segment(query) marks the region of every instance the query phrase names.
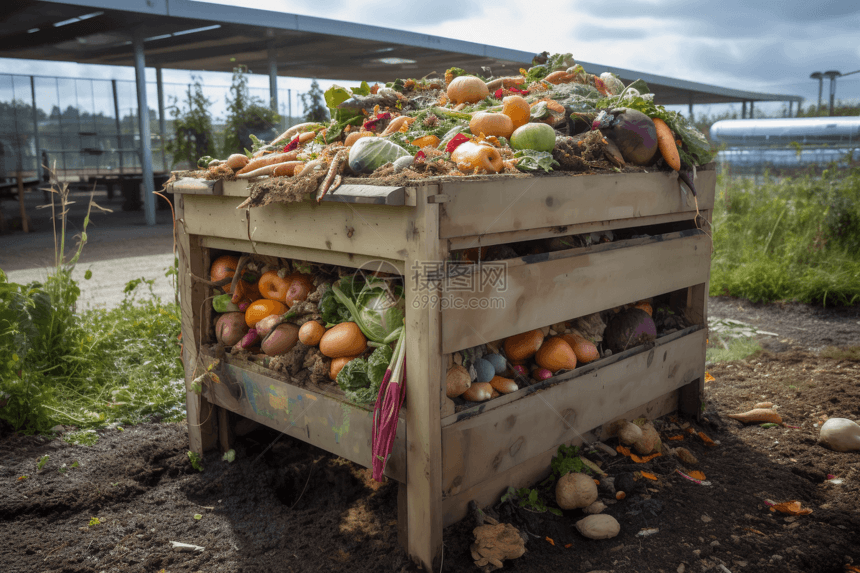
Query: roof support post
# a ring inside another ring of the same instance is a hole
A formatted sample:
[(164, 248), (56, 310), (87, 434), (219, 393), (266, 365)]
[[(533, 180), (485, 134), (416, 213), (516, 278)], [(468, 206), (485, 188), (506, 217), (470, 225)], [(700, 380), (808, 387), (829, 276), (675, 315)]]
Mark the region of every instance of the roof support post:
[(123, 146), (120, 110), (118, 100), (117, 80), (111, 80), (112, 84), (113, 99), (115, 116), (115, 123), (117, 138), (117, 148), (118, 160), (119, 174), (123, 175)]
[(750, 119), (753, 119), (754, 117), (754, 101), (750, 101), (749, 112)]
[(158, 100), (159, 126), (159, 139), (161, 143), (162, 167), (166, 172), (169, 168), (167, 162), (165, 144), (166, 146), (166, 126), (164, 100), (163, 83), (162, 68), (157, 65), (156, 70), (157, 96)]
[(146, 224), (152, 226), (156, 224), (154, 186), (150, 129), (149, 118), (149, 111), (147, 103), (144, 49), (144, 39), (141, 29), (136, 29), (133, 35), (134, 62), (138, 104), (139, 133), (140, 137), (140, 155), (142, 171), (143, 199)]
[(693, 103), (693, 99), (692, 94), (689, 99), (689, 117), (691, 122), (692, 122), (694, 118)]
[(32, 113), (34, 133), (36, 171), (36, 175), (41, 182), (43, 170), (41, 159), (41, 150), (38, 120), (38, 110), (36, 106), (36, 93), (34, 77), (30, 76), (31, 91), (32, 97)]
[(746, 119), (747, 107), (747, 103), (748, 102), (744, 101), (742, 103), (742, 115), (741, 119)]
[(267, 43), (268, 67), (270, 90), (270, 101), (271, 109), (277, 113), (279, 113), (277, 83), (277, 67), (276, 48), (273, 40), (269, 40)]

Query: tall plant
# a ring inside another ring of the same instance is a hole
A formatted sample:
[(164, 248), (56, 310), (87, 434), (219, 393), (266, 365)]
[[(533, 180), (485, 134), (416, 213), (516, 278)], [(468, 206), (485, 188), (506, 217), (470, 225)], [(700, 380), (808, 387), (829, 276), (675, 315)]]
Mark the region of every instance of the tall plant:
[(224, 130), (223, 151), (224, 156), (234, 153), (240, 153), (253, 147), (251, 138), (252, 134), (263, 139), (272, 139), (276, 134), (268, 134), (280, 121), (279, 115), (273, 110), (265, 106), (263, 100), (250, 95), (248, 87), (247, 67), (241, 66), (233, 69), (232, 83), (226, 100), (228, 115)]
[(311, 89), (306, 93), (300, 95), (304, 111), (304, 121), (324, 122), (329, 120), (329, 113), (324, 100), (324, 95), (317, 81), (314, 79), (311, 85)]
[(174, 138), (166, 143), (165, 148), (173, 157), (172, 166), (184, 161), (188, 163), (189, 168), (194, 168), (199, 158), (205, 156), (216, 156), (217, 152), (213, 133), (212, 116), (209, 109), (213, 102), (204, 95), (200, 78), (195, 76), (192, 84), (188, 86), (184, 105), (180, 105), (178, 98), (173, 98), (169, 110), (174, 122)]

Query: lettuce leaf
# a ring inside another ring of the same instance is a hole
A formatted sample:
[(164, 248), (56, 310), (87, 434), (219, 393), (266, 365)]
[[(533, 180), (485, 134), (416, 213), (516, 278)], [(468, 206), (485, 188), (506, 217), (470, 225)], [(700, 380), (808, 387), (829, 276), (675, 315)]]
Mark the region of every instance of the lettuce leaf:
[(561, 165), (555, 160), (550, 152), (537, 151), (533, 150), (520, 150), (514, 153), (514, 157), (519, 159), (516, 166), (520, 171), (531, 172), (541, 169), (545, 172), (550, 172), (556, 167)]

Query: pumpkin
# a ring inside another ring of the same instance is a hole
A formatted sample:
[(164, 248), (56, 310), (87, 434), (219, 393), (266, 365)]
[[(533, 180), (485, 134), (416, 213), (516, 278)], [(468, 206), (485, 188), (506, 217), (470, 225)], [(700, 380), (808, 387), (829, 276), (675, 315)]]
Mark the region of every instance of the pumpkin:
[(475, 135), (493, 136), (509, 138), (514, 130), (514, 126), (513, 122), (509, 116), (503, 113), (478, 112), (473, 115), (469, 125), (471, 133)]
[(498, 150), (493, 146), (486, 144), (477, 144), (471, 141), (467, 141), (458, 146), (451, 155), (451, 160), (455, 162), (459, 170), (464, 173), (470, 173), (475, 171), (482, 170), (488, 173), (499, 173), (504, 167), (504, 163)]
[(281, 302), (285, 302), (287, 293), (292, 282), (290, 278), (281, 276), (280, 271), (270, 270), (263, 274), (257, 283), (257, 287), (262, 297), (266, 299), (273, 300)]
[(350, 148), (348, 159), (349, 167), (356, 173), (371, 173), (386, 163), (392, 163), (399, 158), (411, 155), (405, 149), (387, 139), (378, 137), (367, 137), (358, 139)]
[(343, 322), (327, 330), (320, 340), (319, 347), (321, 353), (330, 358), (337, 358), (360, 355), (365, 351), (368, 341), (355, 322)]
[(259, 321), (269, 316), (276, 315), (281, 315), (287, 312), (287, 307), (281, 302), (265, 299), (260, 299), (251, 303), (245, 311), (245, 321), (249, 328), (254, 328)]
[(467, 103), (475, 103), (489, 96), (489, 89), (484, 81), (474, 76), (467, 76), (463, 75), (453, 79), (447, 87), (447, 95), (449, 100), (454, 104)]
[(517, 362), (521, 363), (533, 357), (543, 343), (544, 335), (540, 330), (536, 329), (528, 332), (512, 336), (505, 339), (504, 345), (505, 353), (509, 361), (513, 363)]
[(431, 134), (415, 139), (411, 144), (421, 148), (428, 146), (436, 147), (441, 142), (438, 136)]
[(521, 95), (511, 95), (503, 98), (503, 106), (502, 113), (508, 116), (512, 121), (514, 130), (530, 122), (530, 107), (527, 101)]

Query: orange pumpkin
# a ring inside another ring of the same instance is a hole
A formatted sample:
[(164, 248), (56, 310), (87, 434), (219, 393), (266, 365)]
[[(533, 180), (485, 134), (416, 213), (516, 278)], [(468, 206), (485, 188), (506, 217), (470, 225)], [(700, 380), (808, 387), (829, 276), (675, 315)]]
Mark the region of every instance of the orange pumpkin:
[(541, 331), (536, 329), (531, 331), (512, 336), (505, 339), (504, 346), (506, 357), (512, 364), (522, 363), (532, 357), (536, 353), (543, 343), (544, 337)]
[(475, 135), (492, 136), (509, 138), (514, 130), (514, 126), (513, 122), (509, 116), (503, 113), (478, 112), (473, 115), (469, 125), (471, 133)]
[(486, 144), (478, 144), (470, 141), (461, 144), (454, 151), (451, 156), (451, 160), (455, 162), (459, 170), (464, 173), (471, 173), (475, 171), (484, 171), (488, 173), (497, 173), (503, 170), (504, 164), (499, 151), (493, 146)]
[(527, 101), (521, 95), (511, 95), (503, 98), (503, 106), (502, 113), (508, 116), (511, 120), (513, 124), (514, 130), (529, 122), (530, 118), (530, 107)]
[(475, 103), (489, 96), (489, 89), (484, 81), (474, 76), (459, 76), (451, 81), (447, 88), (447, 95), (449, 100), (454, 104), (469, 103)]
[(279, 271), (272, 270), (263, 274), (257, 283), (257, 287), (262, 297), (266, 299), (273, 300), (281, 302), (285, 302), (287, 293), (292, 282), (290, 277), (284, 277), (280, 276)]
[(260, 299), (251, 303), (245, 312), (245, 322), (250, 328), (254, 328), (257, 323), (264, 318), (274, 315), (281, 315), (287, 312), (287, 307), (281, 302), (265, 299)]
[(568, 343), (560, 337), (552, 337), (545, 341), (535, 355), (535, 360), (538, 365), (549, 370), (554, 373), (560, 369), (571, 370), (575, 368), (577, 361), (576, 354)]

